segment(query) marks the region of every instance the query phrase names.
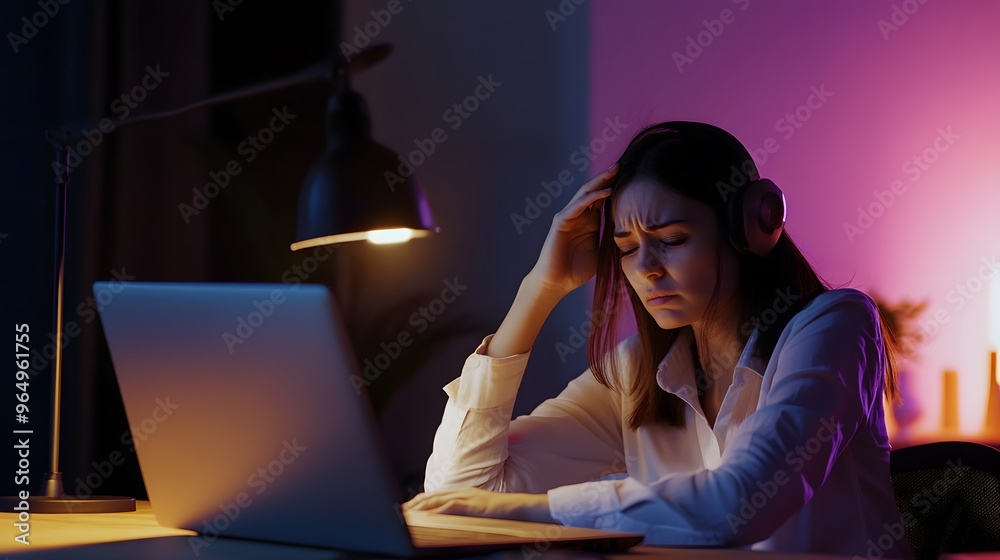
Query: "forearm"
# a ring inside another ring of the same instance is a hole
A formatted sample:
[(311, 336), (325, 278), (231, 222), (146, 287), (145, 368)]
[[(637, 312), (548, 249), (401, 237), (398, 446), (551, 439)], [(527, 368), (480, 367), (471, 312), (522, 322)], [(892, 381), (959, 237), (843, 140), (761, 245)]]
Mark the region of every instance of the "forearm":
[(487, 354), (492, 357), (503, 357), (525, 353), (529, 351), (549, 314), (564, 294), (545, 287), (529, 273), (522, 282), (512, 305), (487, 349)]
[(471, 486), (494, 491), (520, 491), (517, 485), (508, 489), (504, 466), (508, 451), (508, 434), (514, 402), (529, 354), (524, 353), (502, 358), (495, 358), (483, 355), (494, 335), (487, 337), (466, 362), (461, 376), (443, 388), (448, 397), (440, 425), (434, 437), (432, 453), (428, 460), (424, 489), (430, 491)]
[(511, 308), (497, 332), (486, 340), (467, 361), (460, 377), (444, 388), (449, 397), (441, 423), (435, 435), (432, 454), (428, 461), (424, 487), (429, 491), (472, 486), (493, 491), (520, 491), (517, 483), (510, 488), (504, 478), (504, 465), (508, 446), (507, 437), (513, 406), (531, 347), (542, 325), (559, 297), (543, 288), (530, 275), (522, 282)]
[(525, 520), (538, 522), (551, 523), (558, 523), (552, 516), (550, 512), (547, 493), (541, 494), (524, 494), (526, 505), (520, 518)]

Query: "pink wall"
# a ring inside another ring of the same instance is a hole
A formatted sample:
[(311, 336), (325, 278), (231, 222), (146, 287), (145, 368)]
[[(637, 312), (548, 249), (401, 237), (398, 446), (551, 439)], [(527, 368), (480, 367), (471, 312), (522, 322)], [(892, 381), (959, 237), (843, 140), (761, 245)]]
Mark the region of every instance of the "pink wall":
[[(641, 126), (664, 120), (700, 120), (726, 128), (752, 149), (772, 148), (754, 155), (763, 175), (772, 178), (785, 190), (789, 203), (788, 229), (827, 281), (882, 294), (892, 302), (902, 298), (931, 300), (923, 318), (929, 335), (918, 362), (910, 364), (914, 399), (924, 411), (914, 430), (927, 435), (937, 431), (940, 422), (941, 374), (945, 368), (959, 371), (961, 431), (970, 438), (981, 429), (986, 400), (989, 282), (999, 272), (983, 264), (1000, 260), (1000, 78), (1000, 1), (948, 2), (937, 0), (821, 2), (742, 0), (682, 2), (591, 0), (591, 134), (598, 137), (607, 117), (620, 117), (634, 134)], [(706, 45), (678, 66), (673, 53), (685, 55), (689, 39), (699, 41)], [(608, 150), (595, 163), (595, 169), (605, 168), (618, 154)], [(859, 207), (871, 213), (871, 221), (859, 216)], [(967, 286), (968, 299), (956, 286)], [(847, 233), (845, 223), (859, 228)]]

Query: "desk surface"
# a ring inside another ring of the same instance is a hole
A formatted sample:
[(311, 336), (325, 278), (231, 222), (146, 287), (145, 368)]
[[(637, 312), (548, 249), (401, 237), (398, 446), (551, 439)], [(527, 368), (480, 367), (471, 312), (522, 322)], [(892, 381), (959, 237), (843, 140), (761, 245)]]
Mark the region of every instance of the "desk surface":
[[(135, 512), (108, 514), (32, 514), (30, 522), (29, 546), (14, 541), (17, 534), (13, 526), (17, 516), (9, 513), (0, 513), (1, 554), (13, 557), (52, 560), (86, 558), (112, 560), (141, 558), (150, 560), (169, 559), (225, 560), (263, 559), (267, 558), (305, 560), (351, 558), (358, 557), (334, 551), (231, 539), (217, 539), (208, 546), (198, 550), (191, 546), (195, 532), (161, 527), (156, 521), (149, 503), (140, 501)], [(675, 549), (639, 546), (626, 553), (603, 556), (595, 553), (546, 551), (540, 558), (608, 559), (724, 559), (728, 560), (769, 558), (815, 560), (844, 558), (835, 556), (800, 554), (766, 554), (743, 550), (723, 549)], [(525, 560), (526, 556), (520, 550), (494, 554), (481, 558)]]

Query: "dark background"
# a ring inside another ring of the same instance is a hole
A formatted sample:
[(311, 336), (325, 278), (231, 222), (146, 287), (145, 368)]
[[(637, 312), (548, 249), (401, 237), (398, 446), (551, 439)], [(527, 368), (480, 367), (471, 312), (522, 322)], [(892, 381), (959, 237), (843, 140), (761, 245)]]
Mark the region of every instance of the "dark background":
[[(0, 27), (8, 39), (2, 47), (0, 187), (0, 330), (28, 323), (33, 351), (43, 352), (52, 339), (54, 197), (53, 151), (44, 138), (44, 129), (107, 116), (117, 125), (72, 172), (68, 195), (65, 319), (81, 328), (65, 342), (61, 461), (68, 493), (91, 476), (86, 492), (146, 497), (137, 463), (122, 440), (128, 426), (99, 320), (88, 302), (92, 282), (122, 277), (142, 281), (278, 282), (308, 255), (291, 252), (299, 185), (323, 146), (323, 114), (328, 88), (325, 84), (302, 85), (156, 121), (122, 125), (114, 101), (143, 81), (149, 65), (169, 74), (131, 113), (137, 115), (172, 109), (221, 92), (282, 76), (322, 61), (386, 7), (386, 2), (245, 2), (221, 12), (209, 1), (70, 1), (51, 16), (28, 38), (22, 27), (44, 9), (38, 1), (16, 0), (0, 4)], [(349, 289), (356, 307), (347, 321), (376, 339), (437, 294), (449, 279), (470, 286), (440, 317), (440, 326), (415, 341), (426, 350), (423, 361), (401, 361), (377, 388), (380, 420), (401, 485), (410, 492), (417, 488), (446, 397), (440, 388), (460, 373), (465, 357), (499, 324), (545, 236), (554, 206), (520, 235), (511, 225), (512, 202), (539, 193), (541, 182), (571, 168), (577, 185), (587, 175), (572, 168), (566, 157), (587, 140), (587, 13), (581, 9), (554, 34), (541, 15), (546, 6), (500, 2), (435, 2), (433, 7), (403, 0), (403, 10), (371, 40), (395, 45), (394, 54), (356, 79), (354, 86), (370, 103), (375, 140), (401, 153), (437, 127), (445, 127), (449, 137), (417, 171), (442, 230), (439, 235), (388, 248), (357, 244), (341, 247), (306, 280)], [(524, 414), (586, 367), (582, 351), (560, 356), (557, 349), (586, 318), (587, 294), (580, 290), (559, 306), (540, 337), (515, 410)], [(35, 493), (47, 469), (51, 359), (33, 359), (29, 425), (15, 425), (12, 374), (3, 376), (0, 465), (15, 465), (10, 428), (31, 428), (31, 490)], [(273, 109), (285, 107), (297, 117), (200, 212), (186, 223), (178, 210), (234, 157), (241, 141), (267, 123)], [(444, 110), (472, 93), (480, 78), (492, 74), (503, 86), (453, 132), (441, 118)], [(126, 461), (105, 476), (99, 467), (118, 451)], [(0, 474), (0, 495), (14, 492), (12, 472)], [(14, 49), (10, 32), (28, 39)], [(469, 19), (493, 24), (467, 26)]]

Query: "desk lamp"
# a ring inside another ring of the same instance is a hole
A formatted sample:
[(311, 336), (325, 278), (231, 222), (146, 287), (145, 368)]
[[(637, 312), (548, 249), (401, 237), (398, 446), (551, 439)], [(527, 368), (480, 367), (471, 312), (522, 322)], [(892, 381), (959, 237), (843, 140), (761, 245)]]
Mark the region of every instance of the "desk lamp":
[(300, 190), (297, 238), (291, 246), (292, 251), (321, 245), (366, 240), (376, 243), (393, 243), (439, 231), (433, 220), (423, 189), (410, 167), (406, 173), (402, 157), (372, 141), (370, 120), (364, 100), (350, 88), (346, 68), (339, 64), (334, 69), (333, 86), (326, 113), (326, 152), (313, 164)]
[[(192, 110), (291, 86), (333, 80), (326, 116), (327, 142), (326, 151), (308, 174), (300, 196), (297, 240), (292, 246), (293, 250), (333, 243), (367, 239), (376, 243), (400, 242), (437, 231), (421, 185), (412, 173), (398, 183), (385, 180), (386, 172), (396, 172), (401, 158), (389, 149), (373, 142), (370, 133), (370, 121), (364, 100), (349, 88), (348, 75), (373, 65), (391, 52), (390, 45), (376, 45), (355, 56), (349, 67), (339, 58), (335, 59), (332, 70), (325, 64), (269, 82), (214, 96), (173, 110), (139, 116), (120, 121), (116, 128), (126, 124), (172, 117)], [(50, 472), (46, 472), (40, 495), (0, 497), (0, 511), (24, 511), (26, 502), (29, 513), (109, 513), (135, 510), (135, 498), (112, 496), (75, 497), (65, 494), (59, 463), (59, 442), (62, 375), (62, 337), (56, 337), (51, 401)], [(46, 138), (57, 149), (56, 176), (54, 332), (63, 333), (63, 295), (65, 259), (66, 192), (71, 168), (68, 159), (74, 129), (83, 124), (90, 129), (95, 128), (95, 122), (77, 123), (46, 132)]]

